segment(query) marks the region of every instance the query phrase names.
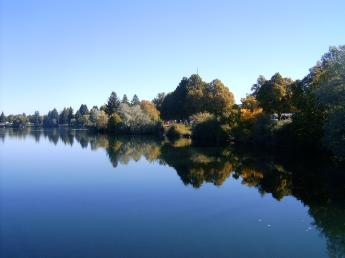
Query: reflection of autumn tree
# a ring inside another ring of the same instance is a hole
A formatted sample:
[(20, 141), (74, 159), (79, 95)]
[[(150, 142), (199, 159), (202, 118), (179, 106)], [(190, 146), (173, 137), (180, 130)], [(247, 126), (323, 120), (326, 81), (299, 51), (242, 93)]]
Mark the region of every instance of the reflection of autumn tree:
[(191, 139), (187, 138), (180, 138), (176, 139), (173, 139), (165, 142), (165, 144), (169, 145), (175, 148), (187, 147), (191, 145)]
[(240, 166), (237, 167), (236, 172), (234, 176), (236, 178), (241, 178), (244, 185), (256, 187), (261, 194), (271, 193), (273, 197), (279, 200), (286, 196), (291, 194), (291, 176), (282, 166), (278, 165), (271, 161), (262, 160), (258, 159), (253, 159), (243, 158)]
[(186, 186), (189, 184), (196, 188), (198, 188), (205, 182), (213, 183), (215, 185), (221, 185), (230, 175), (233, 170), (233, 165), (228, 156), (223, 156), (220, 148), (195, 148), (191, 147), (175, 148), (170, 145), (164, 145), (162, 148), (162, 154), (160, 158), (164, 161), (164, 163), (174, 168)]
[(103, 134), (93, 134), (95, 135), (90, 135), (90, 146), (92, 150), (96, 150), (100, 148), (103, 149), (107, 149), (109, 144), (108, 137), (107, 135)]
[(246, 167), (241, 170), (240, 175), (242, 179), (242, 183), (248, 186), (255, 186), (255, 187), (259, 185), (263, 178), (263, 176), (262, 172), (251, 169), (247, 167)]

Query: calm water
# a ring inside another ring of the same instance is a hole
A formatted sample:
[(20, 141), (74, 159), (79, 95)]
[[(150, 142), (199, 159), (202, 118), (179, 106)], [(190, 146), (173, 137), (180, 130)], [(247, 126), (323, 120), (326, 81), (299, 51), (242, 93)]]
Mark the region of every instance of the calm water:
[(229, 149), (187, 147), (187, 141), (171, 143), (149, 138), (116, 138), (103, 135), (92, 135), (84, 131), (24, 131), (2, 130), (0, 134), (1, 208), (1, 242), (0, 257), (7, 257), (312, 257), (345, 257), (345, 172), (340, 168), (332, 168), (316, 159), (309, 161), (284, 161), (271, 157), (235, 152)]

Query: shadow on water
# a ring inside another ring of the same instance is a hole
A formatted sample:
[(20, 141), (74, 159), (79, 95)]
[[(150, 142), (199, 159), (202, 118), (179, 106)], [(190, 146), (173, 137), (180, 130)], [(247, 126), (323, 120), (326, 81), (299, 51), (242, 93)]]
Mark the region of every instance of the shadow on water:
[(304, 157), (289, 157), (282, 155), (278, 156), (244, 150), (235, 150), (228, 148), (192, 147), (189, 139), (183, 139), (173, 142), (169, 142), (158, 138), (142, 137), (116, 137), (103, 134), (92, 134), (87, 131), (62, 129), (58, 130), (36, 130), (28, 128), (24, 130), (1, 130), (0, 135), (0, 140), (4, 142), (7, 137), (25, 138), (31, 136), (37, 143), (43, 138), (56, 145), (60, 142), (66, 145), (80, 144), (81, 148), (88, 148), (95, 150), (101, 148), (105, 150), (114, 169), (120, 164), (126, 164), (130, 161), (137, 161), (143, 158), (151, 162), (158, 162), (163, 165), (172, 167), (185, 185), (199, 188), (207, 182), (219, 187), (227, 180), (240, 180), (243, 185), (256, 188), (261, 195), (270, 194), (278, 201), (287, 196), (292, 196), (302, 201), (309, 209), (309, 214), (313, 217), (315, 226), (327, 240), (328, 251), (331, 257), (345, 257), (345, 170), (343, 164), (335, 164), (317, 157), (308, 158)]

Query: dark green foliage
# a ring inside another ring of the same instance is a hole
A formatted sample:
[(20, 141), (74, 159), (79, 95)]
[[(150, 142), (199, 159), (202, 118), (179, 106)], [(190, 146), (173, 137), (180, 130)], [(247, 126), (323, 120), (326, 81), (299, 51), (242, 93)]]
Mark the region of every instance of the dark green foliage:
[(129, 104), (129, 102), (128, 98), (126, 94), (124, 94), (122, 99), (121, 102), (122, 103)]
[(130, 104), (133, 106), (138, 105), (140, 105), (140, 101), (138, 96), (135, 94), (132, 99)]
[(310, 73), (300, 82), (297, 84), (293, 98), (295, 110), (291, 127), (295, 142), (320, 149), (326, 149), (339, 156), (344, 156), (343, 150), (345, 145), (344, 138), (344, 131), (345, 117), (343, 111), (345, 108), (345, 45), (338, 47), (331, 47), (329, 52), (325, 54), (317, 65), (310, 69)]
[[(73, 119), (73, 110), (70, 106), (69, 108), (64, 108), (62, 112), (60, 114), (59, 119), (59, 123), (61, 124), (65, 124), (69, 125), (71, 122), (72, 117)], [(79, 108), (79, 113), (81, 113), (80, 109)], [(81, 111), (84, 112), (84, 111), (85, 110)], [(87, 107), (86, 108), (87, 110)]]
[(157, 94), (157, 95), (152, 101), (156, 107), (158, 111), (160, 111), (161, 113), (162, 108), (162, 104), (165, 98), (166, 94), (164, 92), (162, 93)]
[(193, 141), (197, 144), (210, 145), (224, 145), (230, 142), (230, 131), (228, 126), (224, 124), (216, 117), (212, 115), (208, 117), (199, 121), (195, 121), (192, 131), (192, 137)]
[(2, 112), (0, 116), (0, 123), (5, 123), (7, 120), (6, 115), (5, 117), (4, 112)]
[(272, 120), (269, 116), (265, 115), (261, 116), (259, 116), (255, 121), (253, 127), (253, 132), (251, 141), (255, 144), (268, 145), (272, 145), (272, 141), (273, 137), (274, 129), (276, 122)]
[(253, 94), (259, 102), (260, 105), (267, 114), (278, 114), (279, 119), (282, 113), (287, 113), (291, 112), (291, 103), (290, 105), (291, 93), (290, 86), (294, 82), (288, 78), (283, 78), (278, 72), (272, 76), (270, 80), (266, 80), (263, 76), (258, 77), (257, 84), (253, 84), (252, 90), (254, 91)]
[(48, 112), (48, 113), (43, 119), (43, 126), (46, 127), (57, 127), (59, 124), (59, 115), (57, 110), (56, 109), (52, 109), (54, 110)]
[(208, 112), (220, 116), (225, 115), (230, 112), (234, 103), (234, 96), (224, 84), (219, 80), (215, 80), (210, 83), (203, 82), (199, 75), (194, 74), (188, 78), (184, 77), (176, 89), (172, 92), (166, 95), (160, 106), (160, 110), (162, 118), (168, 120), (187, 120), (192, 115), (201, 112)]
[(89, 114), (89, 112), (88, 108), (86, 104), (82, 104), (79, 109), (79, 112), (81, 116)]
[(162, 118), (166, 120), (173, 119), (182, 119), (188, 117), (185, 113), (184, 103), (186, 102), (187, 90), (188, 80), (185, 76), (179, 84), (175, 91), (171, 93), (168, 93), (164, 99), (161, 106), (161, 114)]
[(335, 111), (330, 114), (324, 127), (324, 134), (323, 143), (326, 148), (331, 151), (336, 155), (340, 157), (345, 157), (345, 109), (340, 109)]
[(120, 102), (118, 98), (116, 93), (114, 92), (112, 92), (108, 100), (108, 101), (105, 105), (104, 111), (110, 116), (112, 114), (116, 112), (120, 104)]
[(42, 123), (42, 119), (38, 111), (35, 111), (34, 115), (30, 116), (28, 116), (29, 118), (29, 122), (30, 122), (35, 126), (40, 126)]

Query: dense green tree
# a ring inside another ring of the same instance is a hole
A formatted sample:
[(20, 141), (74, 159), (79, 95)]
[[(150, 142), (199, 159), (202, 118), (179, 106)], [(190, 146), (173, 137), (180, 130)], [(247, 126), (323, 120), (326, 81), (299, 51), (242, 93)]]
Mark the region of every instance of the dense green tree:
[(77, 112), (75, 114), (73, 121), (73, 125), (78, 126), (82, 123), (82, 116), (79, 110), (77, 110)]
[(162, 93), (158, 93), (156, 97), (154, 98), (152, 102), (153, 102), (157, 109), (158, 110), (161, 112), (162, 104), (166, 95), (163, 91)]
[(193, 73), (188, 80), (187, 88), (187, 92), (184, 104), (184, 113), (186, 116), (186, 118), (196, 113), (206, 111), (207, 108), (205, 104), (206, 104), (204, 100), (205, 89), (207, 84), (203, 81), (199, 75), (194, 74)]
[(297, 144), (316, 149), (327, 149), (335, 154), (339, 156), (344, 156), (345, 137), (344, 122), (345, 118), (344, 113), (345, 97), (345, 45), (338, 47), (331, 47), (328, 53), (326, 53), (316, 65), (310, 69), (309, 74), (303, 80), (296, 82), (292, 90), (292, 101), (294, 108), (294, 114), (292, 118), (291, 131), (291, 138)]
[(322, 146), (321, 140), (323, 136), (323, 131), (326, 115), (324, 107), (317, 102), (315, 91), (319, 86), (319, 75), (321, 71), (318, 66), (311, 69), (309, 74), (302, 80), (296, 83), (295, 91), (292, 98), (294, 109), (294, 113), (292, 118), (291, 131), (291, 136), (295, 145), (308, 147), (314, 149), (320, 149)]
[(269, 114), (277, 114), (280, 120), (282, 113), (287, 113), (291, 112), (291, 107), (289, 102), (290, 98), (290, 94), (289, 86), (294, 82), (288, 78), (283, 78), (278, 72), (272, 76), (270, 80), (266, 80), (261, 75), (258, 79), (257, 83), (252, 87), (253, 91), (253, 94), (259, 102), (264, 111)]
[(262, 75), (259, 75), (258, 80), (257, 78), (257, 83), (253, 84), (251, 88), (251, 90), (254, 96), (255, 96), (259, 93), (258, 92), (264, 83), (266, 83), (267, 79)]
[(222, 123), (215, 115), (207, 113), (199, 113), (193, 117), (193, 122), (192, 137), (194, 142), (198, 144), (209, 145), (223, 145), (229, 142), (230, 138), (230, 129), (228, 125)]
[(129, 102), (128, 98), (126, 94), (124, 94), (122, 99), (121, 102), (122, 103), (129, 104)]
[(184, 120), (188, 119), (192, 115), (201, 112), (208, 112), (219, 116), (223, 116), (231, 112), (234, 102), (234, 96), (224, 84), (219, 80), (214, 80), (210, 83), (203, 82), (199, 75), (194, 74), (188, 78), (184, 77), (174, 92), (168, 94), (163, 100), (160, 109), (163, 119), (172, 120), (170, 119)]
[(87, 107), (87, 105), (83, 104), (82, 104), (77, 112), (76, 111), (74, 118), (75, 116), (74, 124), (79, 127), (84, 127), (89, 125), (89, 121), (90, 113)]
[(59, 123), (62, 124), (70, 124), (71, 122), (72, 117), (73, 119), (73, 110), (70, 106), (69, 108), (64, 108), (61, 112), (59, 118)]
[(8, 120), (7, 119), (5, 115), (3, 111), (0, 116), (0, 123), (4, 123)]
[(34, 115), (31, 116), (30, 122), (34, 124), (36, 126), (40, 126), (42, 122), (42, 119), (40, 115), (39, 111), (35, 111)]
[(104, 111), (110, 116), (111, 114), (116, 112), (120, 104), (120, 102), (116, 93), (114, 92), (112, 92), (109, 98), (107, 103), (105, 105), (105, 109)]
[(338, 47), (331, 47), (328, 53), (323, 56), (321, 60), (319, 77), (318, 78), (318, 87), (315, 88), (316, 103), (324, 108), (325, 114), (325, 120), (323, 144), (327, 149), (340, 156), (345, 156), (345, 45)]
[(106, 105), (104, 105), (106, 104), (102, 105), (99, 109), (102, 111), (106, 112)]
[(162, 103), (161, 108), (161, 115), (163, 119), (167, 120), (188, 118), (188, 116), (185, 112), (185, 108), (186, 98), (188, 90), (187, 88), (188, 82), (188, 78), (184, 77), (179, 84), (176, 89), (172, 92), (167, 94)]
[(336, 155), (340, 157), (345, 157), (345, 108), (341, 109), (338, 109), (334, 111), (333, 111), (328, 115), (327, 120), (324, 127), (324, 131), (323, 144), (327, 149), (331, 151)]
[(206, 87), (204, 91), (204, 104), (206, 107), (206, 111), (217, 116), (225, 116), (231, 113), (233, 106), (235, 102), (233, 93), (219, 80), (217, 79), (206, 85)]
[(82, 115), (88, 115), (89, 113), (89, 112), (88, 108), (86, 104), (82, 104), (79, 109), (79, 110), (80, 115), (84, 116)]
[(135, 94), (134, 95), (132, 99), (130, 104), (133, 106), (138, 105), (140, 105), (140, 101), (138, 96)]
[(48, 112), (48, 113), (43, 119), (43, 126), (46, 127), (57, 127), (59, 124), (59, 116), (58, 111), (54, 108), (53, 110)]

